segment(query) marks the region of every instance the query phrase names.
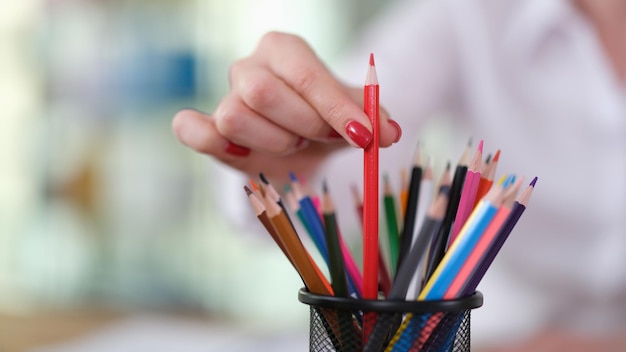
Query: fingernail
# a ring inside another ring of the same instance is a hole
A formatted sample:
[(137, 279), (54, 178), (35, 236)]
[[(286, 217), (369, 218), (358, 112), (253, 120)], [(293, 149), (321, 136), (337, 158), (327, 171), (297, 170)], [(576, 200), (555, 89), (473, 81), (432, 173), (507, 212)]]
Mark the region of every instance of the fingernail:
[(364, 148), (370, 143), (373, 138), (372, 134), (365, 126), (358, 122), (353, 120), (349, 122), (346, 126), (346, 132), (352, 141), (358, 145), (359, 147)]
[(229, 141), (225, 149), (226, 153), (236, 156), (240, 156), (242, 157), (247, 156), (252, 152), (249, 148), (241, 146)]
[(389, 119), (388, 121), (396, 130), (396, 137), (393, 142), (393, 143), (397, 143), (401, 138), (402, 134), (402, 130), (400, 126), (395, 120)]
[(336, 130), (332, 129), (331, 129), (327, 137), (330, 139), (339, 139), (343, 138)]

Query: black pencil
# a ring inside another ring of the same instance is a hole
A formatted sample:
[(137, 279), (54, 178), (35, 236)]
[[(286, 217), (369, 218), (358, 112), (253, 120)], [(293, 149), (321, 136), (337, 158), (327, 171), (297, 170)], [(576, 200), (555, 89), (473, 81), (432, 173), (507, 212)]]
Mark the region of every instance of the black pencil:
[(397, 264), (395, 270), (399, 268), (410, 249), (413, 241), (413, 234), (415, 226), (418, 203), (423, 170), (420, 147), (420, 143), (418, 141), (415, 153), (414, 160), (409, 183), (409, 188), (405, 214), (400, 237), (400, 243)]
[(455, 169), (455, 171), (450, 189), (448, 204), (443, 222), (438, 233), (433, 240), (426, 265), (425, 280), (428, 280), (443, 257), (445, 253), (450, 232), (456, 215), (465, 178), (467, 172), (469, 159), (471, 152), (471, 138)]

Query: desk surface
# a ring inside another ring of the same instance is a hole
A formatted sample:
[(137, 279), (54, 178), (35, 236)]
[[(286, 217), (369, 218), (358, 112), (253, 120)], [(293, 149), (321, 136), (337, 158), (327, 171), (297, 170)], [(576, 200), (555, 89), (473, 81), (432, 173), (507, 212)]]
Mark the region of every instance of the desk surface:
[(176, 350), (180, 352), (208, 352), (228, 350), (232, 352), (255, 351), (290, 352), (307, 350), (308, 342), (308, 331), (272, 332), (246, 328), (235, 322), (217, 321), (206, 316), (191, 313), (147, 312), (75, 311), (62, 311), (32, 314), (12, 315), (0, 313), (0, 352), (69, 352), (82, 351), (97, 352), (114, 351), (121, 352), (143, 350), (155, 352)]
[(79, 338), (117, 321), (123, 318), (124, 314), (111, 311), (53, 311), (44, 312), (17, 314), (0, 313), (0, 352), (18, 352), (27, 351)]

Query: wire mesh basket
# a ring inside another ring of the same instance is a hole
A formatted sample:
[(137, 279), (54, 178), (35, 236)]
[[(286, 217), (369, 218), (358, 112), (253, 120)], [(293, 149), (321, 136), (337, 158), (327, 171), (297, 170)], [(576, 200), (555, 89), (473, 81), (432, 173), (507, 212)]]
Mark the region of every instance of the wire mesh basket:
[(299, 291), (299, 301), (310, 306), (309, 352), (335, 351), (339, 352), (424, 351), (439, 351), (462, 352), (470, 351), (471, 310), (480, 307), (484, 299), (480, 292), (459, 299), (435, 301), (408, 301), (366, 300), (318, 295), (309, 292), (304, 288)]

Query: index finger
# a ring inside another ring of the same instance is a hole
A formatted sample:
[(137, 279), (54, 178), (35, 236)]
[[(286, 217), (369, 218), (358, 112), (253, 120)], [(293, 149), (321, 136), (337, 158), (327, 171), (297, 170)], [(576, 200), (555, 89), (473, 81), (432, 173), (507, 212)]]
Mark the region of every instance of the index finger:
[(269, 57), (269, 69), (309, 103), (326, 122), (354, 146), (364, 148), (372, 140), (372, 128), (368, 117), (342, 84), (333, 76), (315, 54), (304, 40), (296, 36), (272, 32), (264, 36), (259, 45), (258, 51), (261, 55)]

